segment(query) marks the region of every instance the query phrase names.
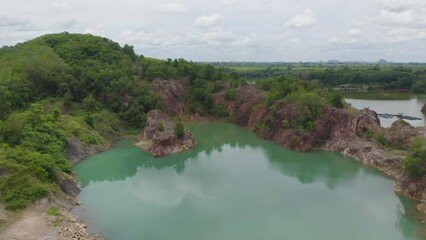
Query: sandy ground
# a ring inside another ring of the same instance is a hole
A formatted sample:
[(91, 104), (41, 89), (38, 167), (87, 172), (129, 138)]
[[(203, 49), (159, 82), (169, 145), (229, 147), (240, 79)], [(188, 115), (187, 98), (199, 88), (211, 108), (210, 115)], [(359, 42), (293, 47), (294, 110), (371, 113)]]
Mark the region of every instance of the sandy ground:
[(22, 212), (16, 214), (4, 228), (0, 235), (0, 240), (37, 240), (52, 239), (53, 229), (49, 225), (49, 221), (48, 217), (46, 213), (49, 205), (48, 199), (44, 199), (31, 207), (27, 209)]
[[(76, 239), (83, 240), (96, 240), (103, 239), (96, 235), (89, 235), (86, 230), (86, 226), (69, 211), (73, 205), (68, 200), (55, 198), (51, 199), (44, 199), (22, 211), (14, 214), (8, 214), (0, 205), (0, 218), (1, 220), (2, 214), (6, 216), (6, 222), (0, 229), (0, 240), (72, 240)], [(59, 214), (53, 216), (46, 214), (50, 207), (55, 207), (59, 209)]]

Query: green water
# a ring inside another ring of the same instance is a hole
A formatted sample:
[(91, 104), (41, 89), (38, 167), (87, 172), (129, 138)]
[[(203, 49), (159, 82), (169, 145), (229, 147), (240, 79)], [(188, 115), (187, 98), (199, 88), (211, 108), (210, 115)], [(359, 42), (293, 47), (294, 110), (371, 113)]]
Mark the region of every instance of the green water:
[(199, 143), (196, 148), (181, 154), (159, 159), (155, 159), (131, 145), (129, 141), (119, 141), (108, 151), (91, 157), (78, 164), (74, 169), (81, 182), (82, 191), (78, 198), (84, 204), (74, 211), (89, 223), (89, 230), (100, 234), (110, 240), (131, 240), (135, 239), (160, 240), (293, 240), (362, 240), (406, 240), (419, 239), (420, 224), (412, 216), (414, 203), (393, 193), (393, 182), (377, 172), (339, 154), (323, 152), (305, 154), (293, 152), (267, 141), (261, 140), (247, 130), (233, 125), (218, 123), (197, 123), (189, 126)]

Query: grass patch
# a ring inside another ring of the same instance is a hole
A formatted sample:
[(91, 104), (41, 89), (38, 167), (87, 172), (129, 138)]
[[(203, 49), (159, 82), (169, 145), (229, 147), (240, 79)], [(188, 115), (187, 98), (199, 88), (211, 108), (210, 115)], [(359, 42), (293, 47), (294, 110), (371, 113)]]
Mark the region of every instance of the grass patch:
[(50, 207), (47, 212), (48, 215), (51, 216), (56, 216), (60, 215), (59, 210), (57, 207)]

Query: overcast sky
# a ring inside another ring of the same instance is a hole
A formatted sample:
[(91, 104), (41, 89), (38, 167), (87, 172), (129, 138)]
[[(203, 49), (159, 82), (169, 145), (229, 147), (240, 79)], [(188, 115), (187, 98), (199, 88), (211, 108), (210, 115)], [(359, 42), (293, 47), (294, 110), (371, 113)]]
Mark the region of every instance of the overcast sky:
[(48, 33), (67, 31), (105, 36), (122, 44), (127, 43), (134, 46), (137, 53), (152, 57), (163, 58), (183, 58), (196, 61), (316, 61), (333, 59), (342, 60), (359, 60), (376, 61), (381, 58), (391, 61), (409, 61), (426, 62), (426, 0), (359, 0), (355, 1), (335, 0), (162, 0), (0, 0), (0, 45), (12, 45)]

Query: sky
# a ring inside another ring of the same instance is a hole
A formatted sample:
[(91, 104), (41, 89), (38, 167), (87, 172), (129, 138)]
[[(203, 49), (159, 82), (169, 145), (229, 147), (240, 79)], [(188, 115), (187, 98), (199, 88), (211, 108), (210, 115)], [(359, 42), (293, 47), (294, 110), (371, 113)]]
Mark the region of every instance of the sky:
[(14, 45), (47, 33), (54, 33), (67, 31), (71, 33), (88, 33), (109, 38), (122, 44), (133, 45), (136, 52), (145, 56), (160, 58), (182, 58), (195, 61), (273, 61), (293, 62), (326, 61), (333, 59), (344, 61), (376, 61), (380, 59), (397, 62), (426, 62), (426, 0), (359, 0), (355, 1), (335, 0), (167, 0), (0, 0), (0, 46)]

